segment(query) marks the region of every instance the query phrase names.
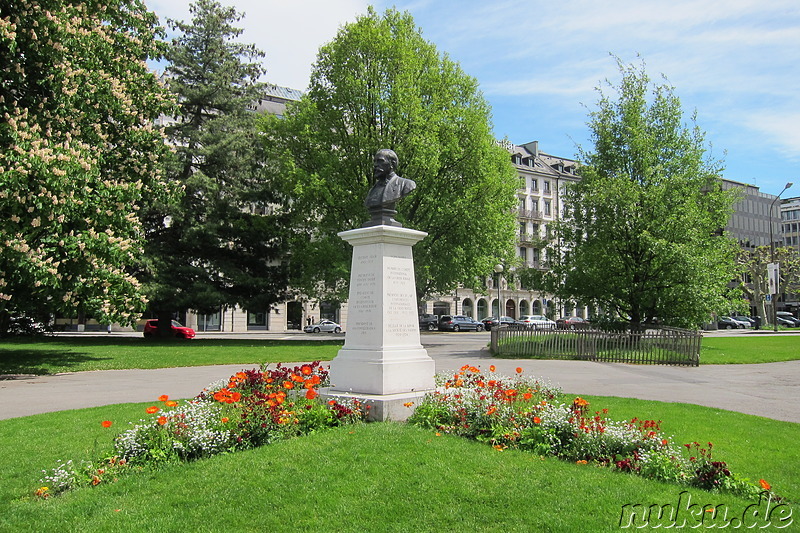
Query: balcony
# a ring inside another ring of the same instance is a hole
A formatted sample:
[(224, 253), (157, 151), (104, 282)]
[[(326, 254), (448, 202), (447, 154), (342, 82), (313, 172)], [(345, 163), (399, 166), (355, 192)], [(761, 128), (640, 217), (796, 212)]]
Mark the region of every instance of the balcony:
[(536, 210), (532, 210), (517, 208), (516, 213), (517, 217), (521, 219), (534, 220), (543, 220), (543, 215), (541, 211)]
[(517, 235), (519, 244), (533, 248), (544, 248), (547, 244), (547, 240), (536, 234), (525, 233), (521, 233)]

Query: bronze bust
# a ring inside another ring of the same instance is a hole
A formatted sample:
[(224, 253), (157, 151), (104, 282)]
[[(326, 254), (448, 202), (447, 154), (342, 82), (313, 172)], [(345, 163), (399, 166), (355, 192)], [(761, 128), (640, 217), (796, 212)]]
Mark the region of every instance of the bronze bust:
[(379, 225), (388, 225), (402, 227), (402, 225), (393, 218), (396, 214), (395, 205), (397, 201), (411, 193), (416, 187), (416, 183), (412, 180), (400, 177), (395, 172), (398, 165), (398, 157), (394, 151), (387, 149), (379, 149), (373, 159), (373, 176), (376, 181), (368, 193), (364, 203), (372, 218), (361, 227), (367, 227)]

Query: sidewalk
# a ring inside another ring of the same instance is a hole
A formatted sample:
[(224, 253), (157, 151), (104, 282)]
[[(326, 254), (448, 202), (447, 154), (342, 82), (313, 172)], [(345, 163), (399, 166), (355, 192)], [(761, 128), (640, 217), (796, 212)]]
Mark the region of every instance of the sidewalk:
[[(480, 366), (484, 371), (495, 364), (498, 373), (510, 375), (520, 366), (526, 374), (545, 379), (570, 394), (600, 395), (697, 404), (781, 420), (800, 423), (800, 361), (746, 365), (708, 365), (697, 367), (678, 367), (578, 361), (526, 360), (493, 359), (484, 346), (487, 339), (479, 333), (422, 335), (422, 343), (436, 362), (436, 372), (456, 370), (466, 364)], [(4, 419), (56, 411), (121, 403), (155, 401), (163, 393), (174, 399), (192, 398), (212, 382), (227, 378), (236, 372), (255, 365), (223, 365), (145, 370), (120, 370), (81, 372), (42, 376), (0, 377), (0, 419)]]

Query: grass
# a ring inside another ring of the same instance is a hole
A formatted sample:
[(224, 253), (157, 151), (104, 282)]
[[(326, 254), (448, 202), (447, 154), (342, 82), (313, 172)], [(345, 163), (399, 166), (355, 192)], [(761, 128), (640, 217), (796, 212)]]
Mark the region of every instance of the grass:
[[(252, 450), (182, 465), (175, 465), (125, 476), (114, 484), (78, 490), (43, 502), (27, 496), (37, 487), (41, 469), (53, 466), (58, 459), (95, 457), (109, 448), (112, 435), (129, 421), (137, 421), (146, 404), (124, 404), (0, 421), (0, 468), (5, 482), (0, 485), (0, 531), (338, 531), (617, 531), (623, 503), (675, 504), (683, 488), (589, 466), (572, 464), (517, 451), (498, 452), (489, 446), (400, 424), (384, 423), (345, 427)], [(769, 480), (776, 491), (797, 502), (800, 495), (796, 446), (799, 425), (696, 406), (611, 398), (589, 397), (593, 407), (606, 406), (621, 417), (658, 415), (681, 441), (714, 439), (718, 456), (742, 474)], [(728, 506), (738, 516), (751, 503), (735, 497), (690, 490), (694, 503)], [(112, 430), (100, 428), (99, 420), (115, 420)], [(797, 518), (798, 506), (789, 507)]]
[(230, 364), (252, 364), (322, 360), (331, 360), (342, 346), (343, 340), (293, 340), (289, 341), (249, 339), (204, 339), (155, 341), (142, 338), (125, 337), (119, 338), (91, 337), (56, 337), (28, 339), (6, 339), (0, 342), (0, 374), (49, 374), (92, 370), (139, 369)]
[(700, 356), (700, 364), (745, 364), (787, 361), (800, 359), (800, 336), (775, 335), (771, 336), (756, 335), (752, 336), (720, 337), (703, 337)]
[[(224, 364), (251, 364), (321, 360), (331, 360), (342, 346), (343, 340), (288, 340), (236, 339), (195, 339), (188, 341), (156, 341), (130, 337), (51, 337), (29, 339), (5, 339), (0, 342), (0, 374), (36, 374), (41, 375), (67, 372), (137, 368), (146, 369), (182, 366), (198, 366)], [(800, 359), (800, 336), (740, 336), (736, 337), (703, 337), (700, 364), (731, 364), (775, 362)]]

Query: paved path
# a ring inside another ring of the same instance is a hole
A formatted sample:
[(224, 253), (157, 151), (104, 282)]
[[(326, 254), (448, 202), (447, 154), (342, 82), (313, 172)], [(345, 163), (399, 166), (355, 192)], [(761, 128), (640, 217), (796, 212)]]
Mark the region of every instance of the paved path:
[[(456, 370), (465, 364), (478, 365), (485, 369), (493, 363), (501, 373), (510, 374), (519, 366), (528, 374), (546, 379), (571, 394), (603, 395), (697, 404), (787, 421), (800, 423), (800, 361), (751, 365), (711, 365), (696, 367), (676, 367), (576, 361), (502, 360), (492, 358), (485, 347), (489, 335), (472, 333), (448, 334), (422, 334), (422, 342), (436, 363), (437, 371)], [(159, 395), (168, 394), (172, 399), (192, 398), (207, 385), (252, 365), (224, 365), (146, 370), (119, 370), (67, 373), (47, 376), (20, 376), (13, 379), (0, 379), (0, 419), (71, 409), (120, 403), (155, 401)]]

